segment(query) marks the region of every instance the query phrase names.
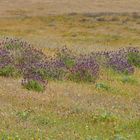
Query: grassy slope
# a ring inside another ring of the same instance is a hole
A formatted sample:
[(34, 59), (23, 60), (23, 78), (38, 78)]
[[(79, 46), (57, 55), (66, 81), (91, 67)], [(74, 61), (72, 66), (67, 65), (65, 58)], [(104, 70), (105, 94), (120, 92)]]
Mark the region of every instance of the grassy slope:
[(105, 139), (109, 139), (114, 140), (116, 136), (125, 138), (133, 140), (138, 140), (140, 136), (140, 122), (139, 118), (140, 114), (140, 108), (139, 104), (140, 96), (140, 76), (140, 71), (136, 70), (135, 74), (128, 79), (130, 80), (123, 84), (124, 75), (117, 74), (110, 71), (102, 71), (100, 78), (96, 83), (104, 83), (109, 88), (96, 89), (95, 85), (82, 83), (78, 84), (70, 82), (50, 82), (45, 92), (40, 94), (32, 92), (22, 89), (20, 83), (17, 79), (13, 80), (12, 79), (0, 78), (0, 105), (1, 111), (0, 120), (1, 124), (0, 131), (0, 137), (7, 136), (11, 136), (13, 140), (18, 136), (22, 139), (30, 139), (34, 137), (38, 139), (42, 137), (42, 139), (72, 140), (76, 139), (83, 140), (90, 138), (95, 138), (95, 136)]
[[(85, 84), (83, 83), (79, 84), (68, 82), (50, 82), (45, 92), (41, 94), (30, 92), (21, 88), (20, 80), (16, 79), (12, 79), (0, 78), (0, 120), (1, 124), (0, 129), (0, 139), (4, 138), (8, 140), (8, 135), (13, 140), (19, 137), (26, 140), (33, 138), (36, 140), (40, 139), (55, 140), (89, 140), (97, 136), (97, 139), (101, 138), (114, 140), (118, 138), (125, 137), (129, 140), (139, 140), (140, 134), (140, 85), (140, 70), (137, 69), (134, 75), (130, 77), (126, 83), (121, 82), (126, 78), (122, 75), (103, 70), (100, 72), (100, 78), (96, 83), (104, 83), (107, 88), (96, 89), (95, 85)], [(66, 44), (69, 47), (83, 53), (90, 52), (94, 50), (115, 49), (120, 47), (135, 46), (140, 47), (140, 40), (139, 36), (140, 32), (140, 21), (139, 16), (133, 16), (130, 14), (125, 15), (123, 14), (107, 15), (97, 14), (101, 12), (139, 12), (139, 6), (140, 4), (138, 0), (113, 1), (98, 1), (93, 5), (92, 0), (88, 0), (87, 6), (83, 6), (80, 0), (69, 2), (71, 1), (62, 0), (61, 4), (52, 5), (52, 1), (48, 4), (42, 4), (41, 0), (39, 5), (38, 0), (32, 1), (35, 3), (24, 3), (20, 0), (16, 3), (9, 0), (14, 5), (10, 7), (5, 1), (1, 0), (0, 11), (0, 36), (15, 36), (24, 38), (44, 49), (48, 53), (53, 52), (55, 47), (60, 47)], [(92, 12), (97, 13), (93, 15), (89, 14), (68, 15), (64, 13), (70, 13), (73, 12), (87, 13)], [(46, 15), (47, 13), (64, 14), (55, 16)], [(71, 9), (68, 5), (78, 8)], [(23, 9), (20, 9), (19, 5), (22, 5)], [(51, 48), (50, 50), (46, 49), (47, 47)]]

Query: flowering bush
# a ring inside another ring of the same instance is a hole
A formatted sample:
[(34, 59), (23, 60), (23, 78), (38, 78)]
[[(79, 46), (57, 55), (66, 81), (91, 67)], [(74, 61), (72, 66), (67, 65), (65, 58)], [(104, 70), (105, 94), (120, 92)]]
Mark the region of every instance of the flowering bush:
[(129, 74), (130, 72), (130, 74), (134, 72), (134, 68), (133, 65), (131, 65), (128, 61), (127, 57), (125, 56), (125, 52), (121, 51), (117, 51), (119, 52), (112, 52), (108, 55), (109, 61), (108, 62), (108, 66), (119, 72), (128, 73)]
[(96, 78), (98, 77), (99, 71), (99, 65), (97, 64), (95, 59), (89, 56), (85, 55), (80, 55), (80, 56), (75, 54), (75, 53), (70, 50), (66, 48), (62, 48), (64, 49), (59, 50), (57, 54), (57, 61), (58, 59), (61, 63), (61, 66), (65, 72), (65, 79), (70, 80), (77, 82), (95, 82)]
[(4, 76), (8, 77), (11, 76), (15, 76), (16, 75), (16, 71), (13, 61), (14, 63), (13, 58), (9, 51), (3, 48), (0, 48), (0, 76)]
[(45, 61), (45, 57), (46, 57), (41, 51), (34, 48), (29, 44), (27, 42), (15, 39), (11, 39), (7, 38), (6, 39), (1, 41), (0, 46), (0, 68), (0, 74), (6, 76), (6, 75), (10, 76), (14, 69), (20, 73), (23, 77), (22, 84), (23, 85), (27, 87), (26, 85), (33, 83), (33, 82), (30, 81), (34, 81), (34, 83), (39, 83), (44, 89), (45, 87), (47, 82), (46, 81), (42, 74), (41, 72), (40, 74), (40, 69), (44, 68)]
[(91, 58), (93, 57), (84, 56), (80, 56), (80, 58), (76, 59), (75, 64), (71, 69), (70, 67), (70, 72), (69, 79), (77, 82), (83, 82), (81, 81), (88, 82), (95, 82), (95, 81), (99, 74), (99, 66), (95, 60), (96, 59)]
[(90, 54), (86, 55), (77, 55), (73, 52), (67, 48), (59, 49), (56, 54), (56, 57), (49, 58), (40, 50), (33, 48), (30, 44), (25, 41), (14, 39), (7, 38), (0, 41), (0, 76), (15, 76), (18, 74), (23, 77), (22, 84), (24, 87), (30, 90), (40, 91), (44, 91), (47, 84), (47, 80), (71, 80), (77, 82), (95, 82), (99, 75), (99, 67), (106, 67), (114, 69), (116, 71), (124, 73), (133, 74), (135, 66), (140, 67), (140, 51), (136, 48), (132, 48), (122, 49), (115, 51), (104, 51)]
[(94, 53), (92, 53), (92, 57), (94, 57), (98, 63), (100, 65), (104, 67), (106, 67), (114, 69), (116, 71), (123, 73), (131, 74), (134, 73), (134, 66), (139, 66), (140, 64), (140, 62), (139, 49), (135, 48), (127, 48), (125, 49), (121, 49), (114, 51), (105, 51)]
[(13, 60), (12, 55), (11, 57), (10, 52), (5, 49), (1, 48), (0, 49), (0, 60), (1, 64), (0, 62), (0, 68), (3, 68), (7, 66), (12, 64)]

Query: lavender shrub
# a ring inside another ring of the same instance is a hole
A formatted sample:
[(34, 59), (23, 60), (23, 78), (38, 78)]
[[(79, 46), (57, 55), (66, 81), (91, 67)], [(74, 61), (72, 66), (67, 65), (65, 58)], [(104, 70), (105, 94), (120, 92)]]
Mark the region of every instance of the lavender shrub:
[[(40, 74), (40, 69), (44, 68), (45, 60), (46, 57), (41, 51), (34, 48), (29, 44), (27, 42), (16, 39), (12, 39), (6, 38), (6, 39), (1, 41), (0, 45), (0, 51), (3, 55), (0, 56), (1, 57), (1, 61), (0, 65), (4, 65), (5, 63), (5, 67), (14, 66), (15, 69), (23, 76), (22, 85), (29, 88), (29, 84), (31, 87), (31, 89), (36, 89), (37, 86), (42, 88), (43, 90), (45, 87), (47, 82), (46, 81), (42, 74), (41, 72)], [(34, 84), (34, 86), (32, 85), (30, 84)], [(1, 69), (2, 71), (2, 68)]]
[(132, 48), (120, 49), (116, 51), (103, 51), (86, 55), (77, 55), (66, 47), (58, 50), (55, 57), (48, 58), (41, 50), (36, 49), (29, 44), (25, 41), (20, 40), (16, 39), (7, 38), (0, 41), (0, 76), (13, 76), (16, 70), (23, 78), (22, 85), (30, 90), (40, 91), (44, 91), (47, 84), (47, 80), (69, 80), (77, 82), (94, 82), (98, 78), (99, 74), (100, 67), (105, 67), (113, 69), (121, 73), (125, 73), (130, 74), (134, 73), (134, 67), (140, 67), (140, 51), (136, 48)]

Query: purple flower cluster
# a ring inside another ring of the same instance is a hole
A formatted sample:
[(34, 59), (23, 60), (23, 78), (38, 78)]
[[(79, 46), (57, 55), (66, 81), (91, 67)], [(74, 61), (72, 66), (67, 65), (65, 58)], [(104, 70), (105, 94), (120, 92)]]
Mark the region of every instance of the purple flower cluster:
[(118, 50), (120, 51), (112, 52), (108, 53), (108, 58), (109, 58), (108, 62), (108, 66), (119, 72), (128, 73), (134, 73), (134, 66), (129, 63), (127, 57), (127, 52), (124, 50)]
[(10, 65), (12, 65), (13, 61), (13, 59), (11, 55), (10, 56), (10, 52), (3, 48), (0, 48), (0, 69)]
[[(79, 81), (94, 82), (96, 81), (94, 80), (98, 77), (99, 73), (99, 66), (95, 59), (91, 57), (87, 56), (83, 56), (81, 55), (80, 57), (76, 59), (75, 64), (71, 69), (70, 67), (70, 70), (72, 78), (74, 78), (74, 80)], [(76, 77), (73, 77), (74, 76)]]
[[(106, 67), (114, 69), (116, 71), (126, 73), (130, 73), (130, 74), (134, 72), (134, 67), (136, 66), (140, 66), (140, 53), (139, 49), (135, 48), (132, 48), (120, 49), (116, 51), (105, 51), (94, 53), (93, 53), (86, 55), (77, 55), (73, 52), (70, 50), (66, 48), (60, 49), (58, 50), (55, 57), (48, 58), (42, 51), (34, 48), (28, 43), (25, 41), (20, 40), (16, 39), (7, 38), (1, 41), (0, 42), (0, 70), (8, 66), (14, 66), (14, 67), (20, 74), (23, 78), (22, 83), (22, 85), (27, 85), (28, 83), (32, 84), (33, 83), (36, 87), (37, 83), (41, 84), (44, 88), (45, 88), (47, 84), (47, 80), (70, 80), (78, 82), (94, 82), (98, 78), (99, 74), (100, 67)], [(9, 72), (10, 68), (7, 72)], [(34, 81), (36, 82), (31, 82)]]
[(64, 62), (59, 59), (55, 58), (50, 58), (52, 59), (48, 59), (45, 63), (45, 77), (50, 80), (64, 80), (65, 78), (67, 69), (66, 68), (64, 64)]
[(41, 73), (40, 70), (44, 68), (45, 68), (45, 62), (46, 56), (42, 53), (43, 52), (34, 48), (29, 44), (25, 41), (20, 40), (16, 39), (14, 39), (6, 38), (6, 39), (1, 41), (0, 44), (0, 65), (4, 65), (7, 66), (10, 64), (16, 68), (23, 77), (22, 84), (22, 85), (26, 85), (29, 81), (33, 80), (38, 82), (42, 84), (45, 88), (47, 82), (46, 81), (44, 77)]
[[(129, 62), (131, 61), (131, 58), (129, 57), (131, 53), (135, 55), (140, 53), (139, 49), (137, 48), (122, 48), (124, 49), (120, 49), (115, 51), (105, 51), (94, 53), (92, 53), (92, 57), (96, 58), (97, 62), (102, 66), (108, 67), (114, 69), (114, 70), (122, 73), (126, 73), (130, 74), (134, 73), (134, 64)], [(138, 60), (138, 58), (135, 59)], [(140, 62), (136, 62), (139, 63), (140, 63)]]
[(65, 79), (74, 81), (79, 82), (83, 82), (81, 81), (88, 82), (95, 82), (95, 79), (98, 77), (99, 73), (99, 66), (94, 58), (86, 55), (77, 55), (73, 52), (67, 48), (62, 48), (64, 49), (59, 50), (57, 54), (57, 61), (58, 59), (60, 63), (61, 61), (61, 66), (65, 72)]

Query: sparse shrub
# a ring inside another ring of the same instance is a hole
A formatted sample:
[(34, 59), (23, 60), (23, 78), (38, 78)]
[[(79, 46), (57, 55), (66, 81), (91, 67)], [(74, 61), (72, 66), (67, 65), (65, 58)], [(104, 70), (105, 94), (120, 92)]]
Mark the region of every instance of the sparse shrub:
[(133, 65), (140, 68), (140, 51), (136, 50), (132, 50), (134, 51), (130, 51), (128, 54), (128, 62)]
[(107, 84), (101, 83), (97, 83), (96, 86), (97, 89), (102, 89), (108, 91), (110, 90), (110, 88)]
[(44, 125), (48, 125), (49, 124), (49, 120), (46, 118), (42, 118), (44, 119), (40, 119), (38, 122), (39, 124)]
[(15, 39), (11, 39), (7, 38), (6, 39), (4, 43), (4, 48), (6, 48), (8, 50), (19, 49), (20, 48), (20, 44), (19, 40)]
[(122, 49), (122, 52), (121, 50), (117, 52), (113, 52), (108, 55), (109, 61), (108, 62), (108, 66), (119, 72), (126, 73), (126, 74), (130, 74), (134, 73), (134, 68), (128, 61), (125, 55), (125, 51), (124, 53)]
[(0, 76), (9, 77), (17, 77), (19, 75), (16, 69), (14, 68), (16, 67), (10, 66), (6, 66), (0, 69)]
[(65, 59), (64, 63), (65, 65), (68, 69), (73, 67), (75, 64), (75, 60), (69, 59)]
[(124, 83), (137, 84), (139, 82), (137, 80), (129, 76), (125, 76), (120, 80)]
[(102, 51), (100, 52), (96, 52), (98, 53), (92, 52), (91, 55), (97, 62), (100, 66), (101, 67), (106, 67), (107, 65), (108, 59), (110, 58), (107, 57), (107, 53)]
[(49, 80), (62, 80), (66, 79), (67, 68), (65, 67), (64, 62), (57, 58), (53, 58), (55, 59), (52, 59), (48, 61), (46, 61), (45, 66), (45, 77)]
[(43, 68), (44, 70), (44, 63), (36, 62), (36, 61), (34, 62), (28, 62), (30, 63), (29, 67), (28, 65), (25, 66), (25, 70), (23, 72), (23, 76), (22, 85), (28, 89), (28, 90), (32, 90), (40, 92), (43, 92), (45, 88), (47, 85), (47, 80), (45, 78)]
[(95, 85), (96, 89), (101, 90), (109, 92), (107, 93), (117, 94), (121, 92), (120, 89), (118, 89), (114, 87), (112, 87), (105, 83), (98, 83)]
[(98, 77), (99, 71), (99, 66), (96, 61), (97, 60), (95, 60), (91, 57), (84, 56), (80, 56), (80, 58), (76, 59), (75, 65), (71, 68), (69, 69), (70, 73), (68, 77), (68, 79), (76, 82), (95, 82), (96, 78)]
[(5, 66), (12, 65), (13, 61), (13, 57), (11, 55), (9, 51), (3, 48), (0, 48), (0, 60), (1, 64), (0, 62), (0, 68), (4, 68)]
[(45, 68), (44, 67), (46, 57), (42, 52), (41, 50), (38, 50), (34, 48), (28, 43), (24, 41), (16, 39), (12, 39), (6, 38), (6, 39), (1, 41), (0, 46), (0, 61), (1, 59), (0, 68), (0, 75), (9, 76), (15, 76), (15, 74), (20, 73), (23, 77), (22, 85), (23, 85), (28, 89), (30, 90), (43, 91), (46, 85), (46, 82), (43, 73), (40, 71)]
[[(77, 55), (72, 51), (67, 48), (66, 47), (58, 50), (55, 57), (48, 58), (42, 51), (34, 48), (28, 43), (22, 40), (6, 38), (5, 40), (0, 41), (0, 76), (15, 76), (19, 75), (23, 77), (22, 84), (25, 87), (29, 90), (34, 90), (39, 92), (44, 90), (47, 84), (47, 80), (69, 80), (77, 82), (90, 82), (94, 83), (99, 75), (99, 67), (105, 67), (110, 68), (118, 72), (130, 74), (134, 73), (134, 66), (140, 67), (140, 51), (136, 48), (121, 49), (117, 51), (108, 51), (93, 53), (86, 55)], [(99, 89), (110, 90), (110, 86), (109, 87), (101, 83), (100, 83), (95, 86)], [(125, 79), (123, 82), (130, 81)]]
[(28, 90), (32, 90), (31, 89), (39, 92), (41, 91), (43, 92), (47, 84), (47, 80), (45, 78), (45, 56), (42, 52), (35, 49), (29, 48), (28, 49), (24, 51), (22, 56), (23, 56), (21, 60), (23, 61), (20, 63), (19, 68), (23, 74), (23, 80), (22, 85), (24, 85)]
[(0, 132), (0, 136), (1, 140), (21, 140), (21, 139), (17, 133), (10, 134), (6, 132), (7, 133), (3, 132), (1, 134)]
[(16, 76), (18, 72), (17, 71), (14, 65), (13, 57), (8, 50), (4, 49), (5, 48), (0, 48), (0, 76), (3, 76), (7, 77), (12, 76)]
[(30, 111), (29, 110), (26, 110), (22, 111), (17, 112), (17, 114), (16, 115), (21, 119), (25, 121), (29, 118), (30, 114)]
[(70, 50), (66, 48), (64, 48), (57, 51), (57, 57), (49, 62), (48, 62), (46, 67), (48, 76), (54, 79), (56, 78), (58, 80), (63, 79), (63, 80), (65, 79), (77, 82), (95, 82), (95, 80), (98, 76), (99, 72), (99, 66), (93, 58), (86, 56), (82, 55), (80, 56), (76, 56), (76, 54)]
[(26, 89), (31, 90), (38, 92), (42, 92), (46, 89), (45, 88), (42, 84), (37, 81), (33, 80), (27, 80), (26, 82), (24, 81), (23, 80), (22, 84)]
[(96, 122), (112, 122), (117, 120), (117, 117), (109, 112), (106, 112), (106, 111), (98, 115), (94, 115), (93, 117), (93, 121)]
[(129, 140), (127, 138), (123, 136), (118, 134), (119, 135), (115, 135), (114, 138), (114, 140)]
[(120, 49), (116, 51), (106, 51), (102, 52), (92, 53), (92, 56), (96, 58), (97, 61), (101, 66), (110, 68), (116, 71), (121, 73), (130, 74), (134, 73), (134, 69), (133, 65), (129, 63), (128, 59), (127, 55), (128, 57), (128, 51), (130, 50), (124, 49)]
[(67, 48), (65, 47), (62, 49), (58, 50), (57, 54), (57, 58), (63, 65), (64, 66), (69, 69), (70, 68), (71, 68), (75, 65), (76, 61), (75, 63), (76, 59), (76, 54)]
[(46, 117), (42, 116), (38, 116), (37, 118), (34, 118), (34, 121), (38, 124), (44, 126), (46, 126), (52, 124), (51, 120), (49, 119), (51, 118), (44, 116)]

